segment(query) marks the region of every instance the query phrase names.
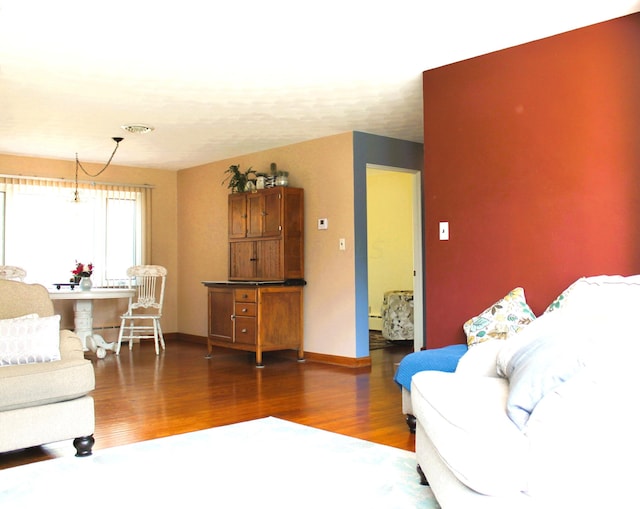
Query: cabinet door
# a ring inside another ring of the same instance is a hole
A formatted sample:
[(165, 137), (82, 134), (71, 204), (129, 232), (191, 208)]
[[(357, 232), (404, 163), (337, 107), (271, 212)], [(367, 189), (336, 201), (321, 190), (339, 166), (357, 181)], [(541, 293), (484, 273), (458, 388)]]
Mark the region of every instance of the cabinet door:
[(209, 288), (208, 297), (209, 311), (209, 329), (208, 333), (211, 338), (224, 341), (233, 342), (233, 325), (234, 303), (234, 298), (232, 289), (224, 288)]
[(281, 213), (282, 209), (282, 194), (279, 189), (276, 189), (264, 194), (263, 211), (263, 223), (262, 236), (267, 237), (280, 236), (282, 229)]
[(279, 189), (274, 188), (255, 193), (246, 194), (247, 210), (247, 237), (252, 237), (254, 238), (280, 236), (282, 229), (281, 222), (282, 210), (282, 194)]
[(272, 347), (277, 346), (303, 349), (303, 287), (291, 287), (281, 286), (279, 287), (265, 287), (260, 290), (260, 313), (262, 318), (260, 324), (259, 337), (258, 341), (265, 347)]
[(271, 240), (264, 240), (256, 241), (256, 275), (258, 279), (265, 280), (283, 280), (282, 253), (281, 247), (283, 243), (278, 238)]
[(256, 276), (256, 264), (257, 260), (256, 253), (255, 242), (247, 241), (242, 241), (238, 242), (231, 242), (229, 245), (229, 277), (232, 279), (254, 279)]
[(247, 212), (248, 216), (247, 229), (247, 237), (258, 237), (262, 236), (265, 212), (264, 207), (264, 197), (262, 193), (252, 193), (247, 195)]
[(247, 236), (247, 203), (245, 195), (242, 193), (229, 194), (229, 238), (243, 238)]

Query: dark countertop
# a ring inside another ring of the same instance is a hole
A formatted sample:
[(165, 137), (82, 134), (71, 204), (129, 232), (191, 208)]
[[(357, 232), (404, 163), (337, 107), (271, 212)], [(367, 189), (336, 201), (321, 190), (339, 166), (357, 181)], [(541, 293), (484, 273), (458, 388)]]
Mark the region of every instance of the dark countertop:
[(202, 284), (207, 287), (212, 286), (306, 286), (306, 280), (296, 279), (294, 280), (270, 281), (202, 281)]

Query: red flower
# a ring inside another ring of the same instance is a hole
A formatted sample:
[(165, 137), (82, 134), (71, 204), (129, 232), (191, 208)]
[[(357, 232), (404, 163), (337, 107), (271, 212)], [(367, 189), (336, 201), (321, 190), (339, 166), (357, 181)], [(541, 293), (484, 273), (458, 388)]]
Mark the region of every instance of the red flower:
[(76, 261), (76, 265), (75, 269), (71, 271), (74, 277), (91, 277), (93, 270), (93, 264), (91, 263), (85, 265)]

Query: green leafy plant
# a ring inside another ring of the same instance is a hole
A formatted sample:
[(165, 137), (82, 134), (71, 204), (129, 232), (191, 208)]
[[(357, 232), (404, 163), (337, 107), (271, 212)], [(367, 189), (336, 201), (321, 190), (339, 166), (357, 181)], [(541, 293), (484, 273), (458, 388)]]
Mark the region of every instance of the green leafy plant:
[(246, 171), (241, 171), (239, 165), (232, 165), (224, 172), (228, 174), (226, 178), (223, 180), (222, 185), (226, 182), (228, 183), (227, 188), (231, 189), (234, 192), (245, 192), (247, 189), (247, 183), (251, 180), (250, 175), (256, 175), (256, 171), (249, 167)]

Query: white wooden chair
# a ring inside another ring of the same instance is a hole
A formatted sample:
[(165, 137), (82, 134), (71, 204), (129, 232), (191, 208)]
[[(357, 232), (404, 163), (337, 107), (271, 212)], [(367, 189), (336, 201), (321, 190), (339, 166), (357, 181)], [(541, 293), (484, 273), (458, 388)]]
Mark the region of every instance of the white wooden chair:
[(164, 267), (156, 265), (143, 265), (131, 267), (126, 271), (129, 278), (128, 288), (135, 289), (135, 294), (130, 298), (127, 312), (121, 316), (121, 324), (118, 341), (115, 353), (119, 354), (122, 341), (128, 339), (130, 351), (132, 348), (134, 339), (154, 339), (156, 354), (159, 354), (159, 343), (165, 350), (165, 344), (160, 323), (162, 312), (167, 271)]
[(4, 265), (0, 267), (0, 279), (9, 280), (19, 281), (23, 282), (27, 274), (25, 270), (19, 267), (15, 266)]

